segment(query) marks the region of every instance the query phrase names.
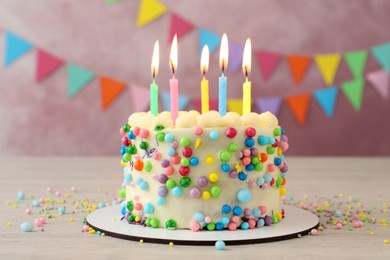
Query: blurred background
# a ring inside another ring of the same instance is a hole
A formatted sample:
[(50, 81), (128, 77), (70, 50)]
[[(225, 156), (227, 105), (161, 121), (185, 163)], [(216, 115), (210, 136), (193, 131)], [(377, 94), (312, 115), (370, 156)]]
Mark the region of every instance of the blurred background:
[(213, 102), (218, 99), (218, 78), (221, 73), (218, 62), (220, 37), (226, 32), (229, 39), (229, 67), (226, 73), (228, 80), (228, 105), (234, 110), (236, 100), (241, 98), (244, 79), (241, 68), (243, 46), (247, 37), (252, 39), (252, 69), (249, 77), (252, 82), (253, 111), (271, 110), (278, 116), (280, 124), (289, 136), (290, 149), (287, 155), (390, 155), (390, 103), (388, 97), (390, 65), (390, 0), (323, 1), (299, 0), (294, 1), (282, 0), (275, 1), (255, 0), (240, 1), (216, 0), (179, 1), (169, 0), (81, 0), (77, 1), (55, 0), (0, 0), (0, 125), (0, 156), (31, 155), (37, 156), (60, 155), (80, 156), (103, 155), (119, 155), (120, 145), (119, 129), (134, 111), (147, 111), (149, 107), (150, 61), (155, 40), (160, 40), (160, 68), (156, 79), (160, 93), (160, 111), (165, 109), (170, 73), (168, 63), (172, 33), (178, 33), (179, 59), (177, 73), (182, 107), (187, 110), (198, 109), (200, 94), (200, 49), (205, 42), (211, 49), (209, 70), (207, 76), (210, 86), (210, 97)]

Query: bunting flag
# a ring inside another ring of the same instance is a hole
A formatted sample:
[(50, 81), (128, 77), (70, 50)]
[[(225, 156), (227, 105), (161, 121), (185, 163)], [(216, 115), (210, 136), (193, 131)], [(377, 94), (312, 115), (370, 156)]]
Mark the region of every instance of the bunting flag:
[(264, 81), (268, 81), (268, 80), (277, 66), (279, 62), (280, 58), (279, 54), (272, 52), (260, 50), (256, 52), (256, 57), (258, 58), (260, 66), (262, 78)]
[(311, 60), (310, 56), (306, 56), (290, 55), (291, 56), (287, 56), (287, 58), (291, 73), (295, 83), (298, 85), (300, 84), (306, 71), (308, 68)]
[(184, 19), (176, 14), (172, 13), (171, 18), (170, 26), (170, 30), (168, 42), (169, 44), (171, 43), (173, 39), (175, 34), (177, 34), (178, 39), (179, 38), (183, 36), (187, 33), (194, 29), (194, 25), (188, 21)]
[(263, 113), (268, 111), (277, 116), (279, 112), (281, 104), (282, 104), (282, 97), (276, 96), (274, 97), (268, 97), (255, 99), (255, 104), (259, 112)]
[(46, 77), (60, 67), (63, 63), (63, 61), (59, 58), (43, 50), (39, 49), (37, 50), (36, 65), (36, 81), (39, 82), (46, 78)]
[(131, 100), (133, 111), (142, 112), (149, 111), (149, 105), (150, 101), (149, 97), (150, 97), (149, 89), (141, 86), (137, 85), (134, 84), (129, 87)]
[(320, 106), (323, 110), (328, 118), (332, 118), (333, 117), (338, 93), (338, 88), (335, 86), (331, 86), (333, 87), (325, 88), (314, 91), (314, 96), (319, 104)]
[(362, 50), (360, 51), (348, 52), (344, 54), (344, 59), (350, 70), (354, 78), (361, 77), (363, 74), (365, 67), (368, 55), (368, 51)]
[(116, 3), (120, 1), (121, 0), (106, 0), (106, 3), (111, 5)]
[(361, 111), (363, 93), (364, 91), (364, 78), (356, 78), (356, 79), (342, 83), (341, 89), (351, 104), (353, 108), (357, 111)]
[[(211, 110), (218, 111), (218, 101), (219, 103), (218, 99), (210, 99), (209, 102), (209, 108), (210, 112)], [(201, 113), (201, 98), (197, 98), (193, 100), (193, 103), (197, 111)]]
[(243, 102), (242, 99), (227, 99), (227, 108), (229, 112), (235, 112), (239, 114), (240, 115), (242, 115), (243, 106)]
[[(189, 103), (190, 99), (190, 97), (183, 95), (179, 95), (178, 100), (178, 107), (179, 111), (181, 111), (185, 110)], [(170, 93), (168, 92), (161, 92), (161, 96), (164, 110), (166, 111), (170, 111)]]
[(314, 55), (316, 56), (314, 58), (317, 65), (321, 75), (324, 81), (327, 86), (331, 86), (333, 84), (335, 76), (337, 72), (339, 65), (341, 57), (340, 54), (322, 54), (318, 55)]
[(8, 31), (5, 31), (5, 49), (4, 66), (7, 67), (15, 61), (17, 60), (33, 48), (33, 47), (29, 42), (22, 38)]
[(379, 62), (383, 69), (387, 71), (388, 72), (390, 72), (390, 42), (384, 44), (376, 46), (377, 47), (372, 48), (372, 53), (376, 60)]
[(115, 99), (122, 93), (126, 85), (126, 84), (115, 80), (105, 76), (101, 76), (100, 78), (101, 96), (102, 106), (103, 110), (107, 109), (114, 100)]
[(292, 112), (296, 120), (299, 124), (303, 125), (305, 124), (308, 112), (309, 104), (311, 97), (310, 93), (302, 93), (304, 94), (294, 95), (290, 96), (285, 99), (288, 106)]
[(155, 20), (167, 12), (167, 10), (166, 6), (162, 4), (159, 0), (141, 0), (140, 3), (139, 12), (138, 10), (137, 25), (138, 27), (142, 27), (151, 22)]
[(366, 75), (366, 79), (374, 88), (384, 99), (387, 99), (389, 96), (390, 73), (389, 73), (384, 70), (379, 70), (377, 71), (371, 72)]
[(71, 97), (75, 96), (82, 88), (94, 78), (95, 74), (92, 72), (83, 68), (72, 63), (68, 63), (67, 65), (68, 85), (68, 96)]
[(219, 47), (221, 40), (222, 37), (221, 36), (207, 30), (203, 28), (200, 28), (199, 31), (199, 52), (201, 52), (203, 48), (203, 46), (207, 44), (208, 45), (210, 54), (214, 53), (217, 48)]
[(232, 73), (236, 72), (241, 66), (243, 57), (244, 46), (241, 44), (233, 42), (230, 42), (229, 45), (229, 54), (228, 59), (229, 57), (228, 67), (228, 71)]

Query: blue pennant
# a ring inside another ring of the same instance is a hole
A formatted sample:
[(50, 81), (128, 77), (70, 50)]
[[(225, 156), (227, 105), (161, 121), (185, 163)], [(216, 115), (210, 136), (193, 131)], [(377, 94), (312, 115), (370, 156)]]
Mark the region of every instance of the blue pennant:
[[(185, 110), (189, 103), (190, 99), (190, 97), (182, 95), (179, 95), (178, 102), (179, 102), (178, 106), (180, 111), (181, 111)], [(168, 92), (161, 92), (161, 97), (163, 102), (163, 106), (165, 111), (170, 111), (170, 93)]]
[(203, 46), (207, 44), (209, 48), (210, 54), (214, 53), (217, 48), (220, 44), (222, 36), (221, 38), (221, 36), (207, 30), (203, 28), (200, 28), (199, 31), (199, 51), (201, 52), (203, 48)]
[(335, 86), (331, 87), (329, 87), (321, 89), (314, 91), (314, 95), (316, 99), (328, 118), (332, 118), (334, 114), (334, 110), (336, 102), (338, 92), (338, 88)]
[(30, 50), (31, 50), (33, 46), (30, 43), (9, 31), (5, 31), (5, 53), (4, 66), (6, 67), (8, 66), (21, 57)]

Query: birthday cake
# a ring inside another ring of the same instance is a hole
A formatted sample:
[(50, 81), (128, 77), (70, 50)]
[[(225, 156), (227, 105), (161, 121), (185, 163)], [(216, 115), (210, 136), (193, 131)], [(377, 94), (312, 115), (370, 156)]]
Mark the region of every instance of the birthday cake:
[(288, 148), (288, 140), (276, 117), (269, 112), (260, 114), (250, 113), (241, 116), (234, 112), (228, 112), (224, 117), (214, 110), (201, 114), (196, 111), (180, 111), (174, 125), (169, 112), (162, 112), (155, 116), (149, 112), (141, 112), (132, 114), (125, 125), (120, 130), (122, 137), (122, 164), (124, 168), (123, 194), (125, 191), (125, 199), (121, 208), (124, 220), (131, 224), (136, 224), (155, 228), (203, 230), (229, 230), (257, 228), (278, 223), (285, 217), (280, 198), (286, 194), (285, 188), (287, 167), (283, 154)]

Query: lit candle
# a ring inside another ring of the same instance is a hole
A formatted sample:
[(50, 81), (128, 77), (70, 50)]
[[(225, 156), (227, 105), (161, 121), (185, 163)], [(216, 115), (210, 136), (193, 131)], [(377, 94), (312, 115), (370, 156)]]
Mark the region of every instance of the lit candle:
[(226, 67), (227, 69), (228, 61), (228, 40), (226, 34), (223, 34), (221, 42), (219, 61), (221, 70), (222, 70), (222, 74), (219, 78), (219, 91), (218, 100), (219, 98), (218, 108), (220, 115), (223, 116), (226, 114), (226, 110), (227, 90), (227, 79), (225, 75), (224, 74)]
[(243, 61), (242, 65), (244, 76), (245, 74), (246, 79), (243, 85), (243, 115), (248, 114), (251, 112), (251, 83), (252, 82), (248, 81), (248, 76), (250, 72), (251, 66), (251, 42), (249, 38), (248, 38), (245, 44), (243, 57)]
[(150, 85), (150, 110), (153, 115), (157, 116), (158, 112), (158, 86), (155, 82), (155, 78), (157, 74), (158, 70), (159, 62), (159, 43), (160, 42), (156, 41), (154, 47), (153, 55), (151, 65), (151, 69), (153, 80), (151, 84)]
[(173, 39), (173, 40), (170, 53), (170, 66), (172, 73), (172, 77), (170, 80), (170, 108), (171, 116), (173, 123), (174, 125), (178, 116), (178, 81), (175, 77), (174, 73), (177, 68), (178, 58), (177, 51), (178, 53), (177, 46), (177, 35), (175, 35)]
[(202, 75), (203, 73), (203, 78), (201, 82), (201, 110), (202, 114), (209, 112), (209, 90), (208, 81), (205, 76), (208, 69), (209, 61), (209, 49), (207, 45), (206, 44), (203, 48), (201, 58), (201, 66), (200, 64), (201, 71)]

